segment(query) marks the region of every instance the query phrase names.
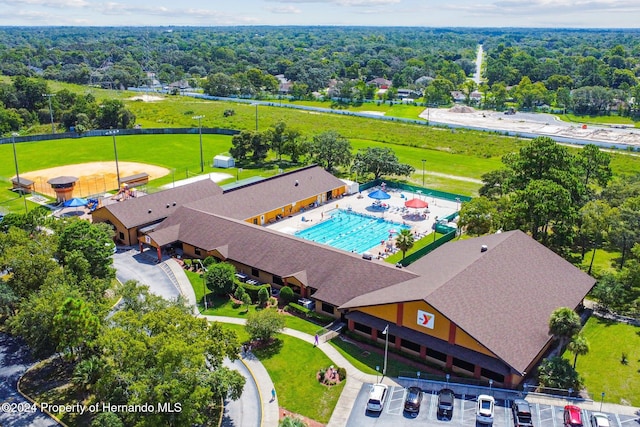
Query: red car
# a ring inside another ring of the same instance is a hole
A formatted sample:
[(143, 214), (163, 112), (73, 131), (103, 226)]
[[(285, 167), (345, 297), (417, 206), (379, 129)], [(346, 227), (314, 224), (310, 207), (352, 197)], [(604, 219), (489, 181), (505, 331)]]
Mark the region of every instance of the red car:
[(568, 405), (564, 407), (564, 427), (583, 427), (582, 416), (580, 408), (574, 405)]

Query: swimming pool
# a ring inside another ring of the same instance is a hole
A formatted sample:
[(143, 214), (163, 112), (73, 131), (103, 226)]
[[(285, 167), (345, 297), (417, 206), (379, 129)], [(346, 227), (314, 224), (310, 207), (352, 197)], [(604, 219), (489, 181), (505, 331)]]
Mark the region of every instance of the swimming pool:
[(390, 221), (380, 217), (341, 210), (334, 210), (324, 214), (325, 218), (321, 223), (301, 231), (296, 232), (295, 235), (304, 239), (331, 246), (342, 250), (360, 253), (366, 252), (379, 245), (388, 238), (391, 230), (398, 232), (402, 229), (409, 229), (409, 226)]

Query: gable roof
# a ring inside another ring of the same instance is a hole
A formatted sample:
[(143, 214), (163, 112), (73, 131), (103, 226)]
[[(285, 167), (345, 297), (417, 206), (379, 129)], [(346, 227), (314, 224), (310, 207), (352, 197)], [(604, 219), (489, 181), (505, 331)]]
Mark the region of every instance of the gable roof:
[(313, 165), (308, 167), (281, 174), (259, 181), (251, 183), (225, 191), (221, 199), (217, 197), (195, 201), (188, 204), (191, 208), (236, 219), (247, 219), (280, 208), (284, 209), (283, 214), (289, 214), (287, 208), (291, 206), (293, 201), (308, 199), (333, 189), (344, 187), (345, 183), (326, 171), (321, 167)]
[[(350, 308), (414, 300), (423, 300), (440, 312), (521, 374), (550, 339), (548, 332), (548, 320), (553, 311), (560, 307), (576, 308), (595, 283), (594, 279), (521, 231), (515, 230), (508, 232), (448, 243), (407, 267), (420, 277), (368, 294), (357, 297), (340, 307)], [(482, 253), (481, 246), (486, 245), (488, 249)]]
[(126, 228), (130, 228), (147, 224), (161, 220), (171, 215), (181, 206), (186, 203), (200, 199), (222, 194), (222, 188), (212, 181), (207, 179), (140, 197), (125, 200), (127, 201), (106, 205), (96, 210), (105, 210), (109, 212), (119, 220)]
[(200, 211), (185, 206), (180, 208), (148, 234), (157, 244), (164, 245), (177, 240), (208, 251), (217, 249), (225, 251), (228, 259), (235, 261), (284, 278), (295, 277), (306, 286), (316, 290), (312, 297), (325, 302), (338, 306), (361, 294), (373, 291), (414, 278), (415, 274), (405, 270), (399, 270), (392, 265), (363, 260), (360, 256), (298, 238), (293, 236), (242, 221)]

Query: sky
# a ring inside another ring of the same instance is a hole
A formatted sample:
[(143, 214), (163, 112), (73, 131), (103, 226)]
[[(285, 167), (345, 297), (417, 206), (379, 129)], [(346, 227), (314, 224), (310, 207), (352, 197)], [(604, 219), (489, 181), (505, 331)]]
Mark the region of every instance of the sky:
[(0, 0), (0, 26), (190, 26), (279, 25), (394, 26), (449, 27), (530, 27), (553, 28), (638, 28), (640, 13), (640, 0), (234, 0), (105, 0)]

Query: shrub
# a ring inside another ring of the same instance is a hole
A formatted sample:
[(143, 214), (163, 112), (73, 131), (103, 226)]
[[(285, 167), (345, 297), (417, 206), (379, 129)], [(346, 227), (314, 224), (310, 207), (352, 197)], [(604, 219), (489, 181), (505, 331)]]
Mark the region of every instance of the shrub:
[(288, 304), (295, 298), (293, 290), (289, 287), (285, 286), (281, 288), (280, 293), (280, 297), (286, 305), (287, 304)]
[(340, 381), (344, 381), (346, 379), (347, 375), (346, 369), (342, 367), (338, 367), (337, 370)]
[(267, 287), (263, 286), (258, 292), (258, 300), (260, 303), (260, 305), (264, 306), (267, 302), (269, 299), (269, 291)]
[(229, 117), (235, 115), (235, 110), (233, 109), (225, 109), (223, 113), (224, 118), (225, 117)]
[(242, 286), (246, 292), (250, 295), (253, 301), (259, 301), (259, 291), (263, 288), (267, 289), (268, 295), (270, 292), (270, 285), (253, 285), (245, 283), (240, 283), (239, 286)]

